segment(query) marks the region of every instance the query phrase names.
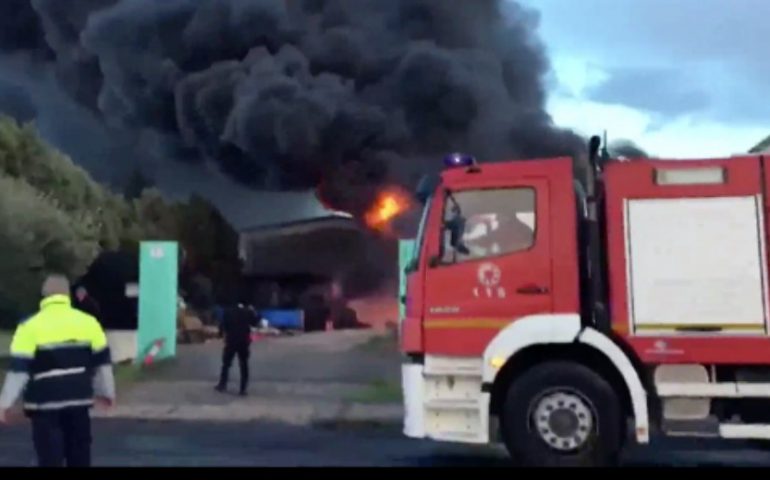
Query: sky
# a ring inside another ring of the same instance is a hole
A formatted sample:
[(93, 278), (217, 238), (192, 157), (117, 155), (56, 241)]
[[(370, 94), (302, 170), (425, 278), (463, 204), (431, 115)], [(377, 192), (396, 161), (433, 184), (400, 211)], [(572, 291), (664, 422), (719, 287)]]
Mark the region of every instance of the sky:
[(547, 49), (552, 65), (549, 86), (548, 110), (557, 124), (587, 135), (608, 131), (608, 137), (630, 139), (653, 156), (665, 158), (704, 158), (745, 153), (770, 133), (770, 0), (519, 0), (523, 4), (539, 11), (539, 37)]

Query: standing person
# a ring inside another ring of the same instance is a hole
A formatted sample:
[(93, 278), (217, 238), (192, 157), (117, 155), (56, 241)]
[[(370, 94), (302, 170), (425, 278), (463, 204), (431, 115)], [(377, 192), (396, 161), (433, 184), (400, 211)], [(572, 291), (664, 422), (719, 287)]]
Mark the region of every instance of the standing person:
[(247, 393), (248, 377), (248, 364), (251, 340), (251, 326), (256, 326), (255, 317), (251, 311), (241, 304), (226, 310), (220, 329), (220, 333), (224, 338), (223, 362), (219, 382), (215, 390), (222, 392), (226, 391), (228, 382), (229, 371), (234, 357), (238, 356), (240, 376), (240, 395), (244, 397)]
[(107, 405), (113, 405), (115, 397), (115, 385), (106, 335), (95, 318), (71, 307), (69, 281), (62, 275), (51, 275), (45, 281), (42, 288), (43, 299), (38, 312), (18, 326), (10, 346), (11, 362), (0, 397), (0, 423), (7, 423), (9, 410), (22, 395), (24, 412), (31, 421), (33, 441), (40, 467), (86, 467), (91, 465), (91, 432), (90, 411), (95, 397)]

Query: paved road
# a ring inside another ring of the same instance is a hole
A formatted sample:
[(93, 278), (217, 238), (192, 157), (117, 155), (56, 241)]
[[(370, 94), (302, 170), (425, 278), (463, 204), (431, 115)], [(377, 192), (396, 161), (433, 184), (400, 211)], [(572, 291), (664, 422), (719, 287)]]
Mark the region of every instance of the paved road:
[[(504, 454), (493, 449), (444, 445), (403, 439), (396, 429), (363, 427), (307, 428), (264, 423), (234, 424), (100, 420), (95, 423), (95, 464), (103, 466), (492, 466), (509, 465)], [(733, 447), (716, 453), (714, 443), (697, 445), (683, 443), (678, 451), (671, 451), (672, 444), (632, 453), (625, 465), (722, 465), (770, 466), (770, 453)], [(33, 463), (28, 431), (24, 425), (0, 429), (0, 466), (27, 466)]]

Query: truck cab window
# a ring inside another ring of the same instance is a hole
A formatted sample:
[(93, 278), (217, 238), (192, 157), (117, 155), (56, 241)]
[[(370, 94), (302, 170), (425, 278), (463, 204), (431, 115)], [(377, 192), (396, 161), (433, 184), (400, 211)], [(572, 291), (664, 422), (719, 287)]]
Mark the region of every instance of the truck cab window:
[[(443, 236), (442, 263), (456, 263), (476, 260), (528, 250), (534, 245), (536, 222), (535, 208), (536, 200), (534, 188), (515, 188), (467, 190), (453, 192), (453, 196), (465, 221), (462, 237), (462, 243), (468, 250), (463, 252), (451, 247), (450, 232), (445, 230)], [(444, 206), (444, 222), (450, 221), (453, 216), (453, 203), (449, 201)]]

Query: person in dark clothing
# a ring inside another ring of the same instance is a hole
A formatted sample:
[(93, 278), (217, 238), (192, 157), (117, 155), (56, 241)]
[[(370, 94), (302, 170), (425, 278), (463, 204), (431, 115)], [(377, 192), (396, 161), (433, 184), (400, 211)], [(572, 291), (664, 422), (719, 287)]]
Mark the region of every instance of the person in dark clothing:
[(330, 314), (330, 310), (322, 295), (314, 294), (306, 298), (303, 305), (304, 321), (304, 328), (306, 332), (322, 331), (326, 329), (326, 323)]
[(98, 304), (94, 298), (88, 294), (86, 288), (82, 286), (78, 286), (75, 291), (75, 298), (74, 307), (82, 312), (92, 316), (98, 320), (101, 320), (100, 315), (100, 309)]
[(223, 362), (219, 382), (215, 390), (222, 392), (226, 391), (228, 382), (229, 371), (235, 357), (238, 357), (240, 376), (240, 395), (245, 396), (248, 383), (248, 364), (251, 340), (251, 328), (256, 326), (255, 316), (253, 312), (241, 304), (226, 311), (220, 327), (220, 334), (224, 339)]

